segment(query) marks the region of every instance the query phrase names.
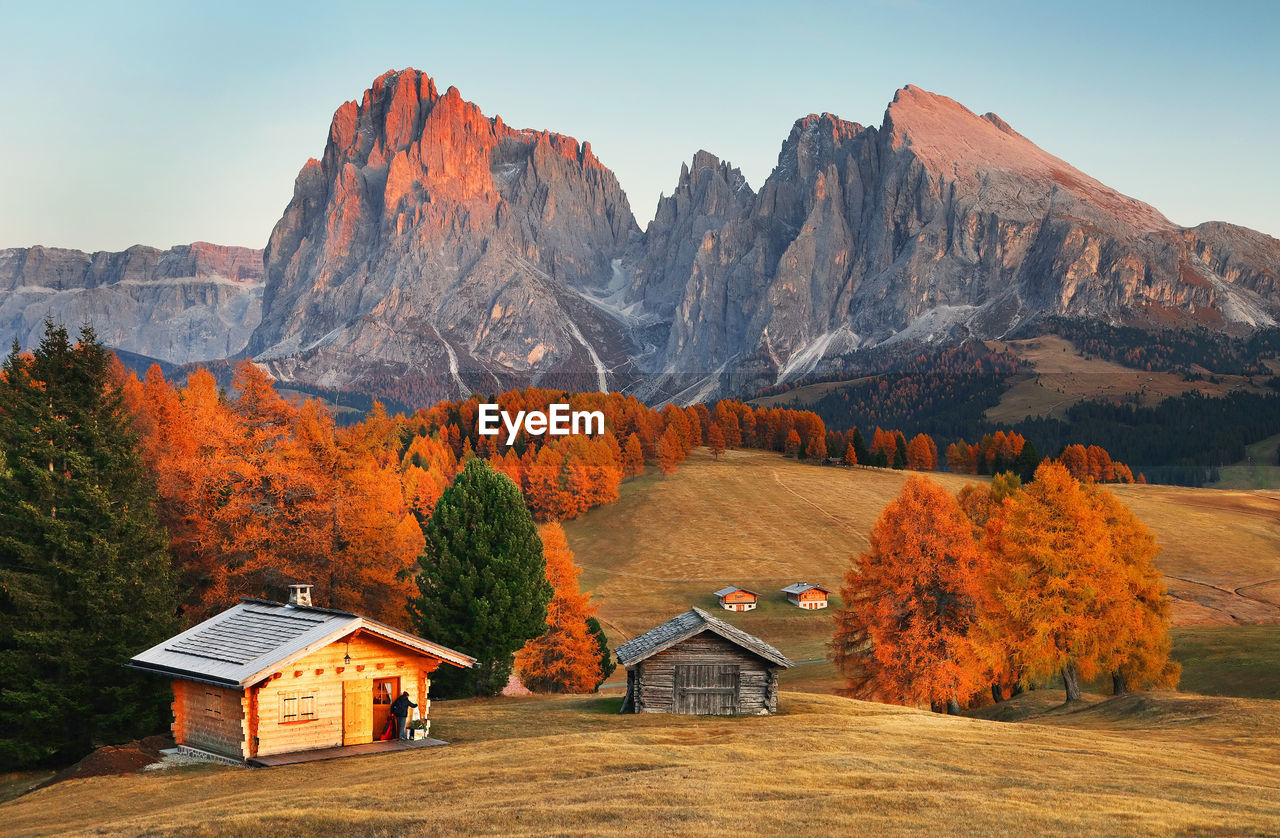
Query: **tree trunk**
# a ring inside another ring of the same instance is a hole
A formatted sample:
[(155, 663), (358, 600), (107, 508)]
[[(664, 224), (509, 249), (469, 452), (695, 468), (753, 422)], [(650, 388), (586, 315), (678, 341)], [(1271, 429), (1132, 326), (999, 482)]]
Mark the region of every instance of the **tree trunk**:
[(993, 683), (991, 686), (991, 692), (993, 699), (996, 703), (1000, 703), (1004, 701), (1003, 690), (998, 683)]
[(1020, 682), (1015, 682), (1012, 688), (1010, 697), (1015, 697), (1024, 693), (1024, 688), (1021, 682)]
[(948, 699), (946, 703), (946, 710), (947, 714), (956, 716), (960, 715), (960, 709), (958, 703), (955, 699)]
[(1118, 671), (1113, 673), (1113, 694), (1117, 696), (1127, 694), (1129, 690), (1126, 676), (1121, 672)]
[(945, 712), (945, 705), (943, 701), (931, 701), (931, 711), (940, 714)]
[(1066, 703), (1082, 700), (1082, 695), (1079, 680), (1079, 674), (1074, 664), (1067, 664), (1062, 671), (1062, 675), (1066, 692)]

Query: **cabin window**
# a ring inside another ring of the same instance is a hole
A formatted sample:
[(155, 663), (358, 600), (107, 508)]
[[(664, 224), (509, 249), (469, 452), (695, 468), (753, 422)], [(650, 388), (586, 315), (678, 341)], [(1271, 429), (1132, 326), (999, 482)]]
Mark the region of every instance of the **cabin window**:
[(311, 693), (287, 692), (280, 694), (280, 710), (279, 723), (284, 723), (317, 719), (315, 707), (315, 695)]
[(210, 691), (205, 691), (204, 711), (206, 715), (217, 716), (221, 716), (221, 700), (222, 696), (220, 692)]

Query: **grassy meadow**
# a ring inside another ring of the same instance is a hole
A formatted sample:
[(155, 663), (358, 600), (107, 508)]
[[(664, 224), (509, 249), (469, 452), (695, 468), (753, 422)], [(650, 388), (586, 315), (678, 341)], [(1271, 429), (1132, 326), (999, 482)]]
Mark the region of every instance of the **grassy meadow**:
[[(694, 605), (715, 609), (714, 591), (732, 583), (759, 592), (763, 599), (756, 611), (738, 614), (716, 610), (717, 615), (767, 640), (801, 665), (785, 674), (783, 683), (793, 689), (832, 692), (840, 686), (834, 668), (822, 661), (832, 629), (831, 611), (803, 611), (788, 604), (779, 589), (801, 579), (838, 591), (850, 557), (865, 549), (871, 524), (907, 478), (904, 472), (875, 469), (823, 467), (799, 463), (769, 452), (729, 451), (718, 462), (700, 448), (673, 476), (647, 475), (624, 485), (621, 499), (564, 525), (583, 573), (583, 588), (594, 591), (610, 641), (615, 645)], [(1266, 493), (1133, 485), (1112, 487), (1154, 531), (1163, 549), (1157, 561), (1174, 598), (1174, 625), (1181, 627), (1280, 623), (1280, 499)], [(1264, 696), (1250, 668), (1220, 678), (1214, 694)], [(931, 473), (931, 477), (954, 491), (977, 477)], [(1183, 660), (1193, 683), (1200, 659)], [(1280, 668), (1280, 650), (1276, 650), (1272, 669)]]
[[(811, 466), (763, 452), (733, 451), (717, 461), (701, 449), (670, 477), (650, 474), (623, 485), (621, 500), (566, 524), (566, 531), (614, 646), (693, 605), (715, 609), (714, 590), (735, 583), (764, 595), (758, 611), (716, 614), (774, 644), (800, 664), (783, 673), (779, 715), (772, 717), (619, 716), (621, 691), (615, 686), (593, 696), (503, 698), (432, 702), (432, 735), (452, 743), (446, 747), (259, 770), (200, 766), (61, 782), (0, 805), (6, 835), (150, 836), (709, 835), (743, 831), (766, 834), (1280, 835), (1280, 588), (1280, 501), (1267, 494), (1134, 486), (1117, 488), (1166, 545), (1158, 561), (1176, 597), (1174, 655), (1184, 664), (1183, 693), (1148, 693), (1112, 698), (1094, 694), (1066, 709), (1061, 691), (1041, 688), (962, 718), (839, 698), (839, 676), (824, 658), (832, 612), (806, 612), (788, 605), (778, 589), (802, 579), (837, 590), (850, 557), (865, 548), (870, 525), (907, 477), (903, 472)], [(932, 476), (954, 491), (972, 478), (941, 474)]]
[(1280, 833), (1280, 726), (1276, 703), (1235, 699), (1189, 699), (1166, 693), (1094, 704), (1072, 715), (1044, 711), (1062, 696), (1035, 692), (1009, 708), (1028, 720), (1011, 724), (784, 691), (778, 717), (617, 716), (620, 697), (539, 697), (440, 702), (432, 707), (433, 732), (453, 743), (449, 747), (260, 770), (207, 766), (63, 782), (0, 806), (7, 835), (241, 836), (288, 834), (327, 836), (508, 835), (717, 835), (749, 828), (757, 834), (1130, 835), (1256, 835)]

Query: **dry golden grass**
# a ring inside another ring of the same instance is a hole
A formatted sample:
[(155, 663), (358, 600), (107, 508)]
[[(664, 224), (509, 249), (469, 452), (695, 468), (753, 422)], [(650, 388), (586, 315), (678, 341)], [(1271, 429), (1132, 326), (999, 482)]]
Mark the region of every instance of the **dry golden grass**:
[[(1035, 716), (1037, 723), (1008, 724), (784, 691), (778, 717), (615, 716), (619, 698), (534, 698), (438, 703), (432, 709), (436, 732), (455, 743), (449, 747), (262, 770), (209, 767), (69, 781), (0, 806), (7, 835), (258, 836), (266, 834), (378, 836), (455, 835), (720, 835), (748, 830), (754, 834), (1131, 835), (1246, 835), (1280, 833), (1280, 767), (1276, 761), (1277, 720), (1273, 702), (1145, 696), (1141, 706), (1093, 706), (1077, 716)], [(1033, 696), (1027, 715), (1061, 696)], [(1080, 720), (1104, 730), (1080, 729)]]
[[(871, 524), (905, 481), (907, 472), (819, 467), (756, 451), (730, 451), (718, 462), (699, 449), (672, 477), (647, 476), (625, 484), (621, 499), (564, 526), (583, 572), (583, 584), (598, 596), (601, 617), (615, 645), (694, 605), (715, 609), (713, 591), (733, 583), (764, 595), (758, 610), (741, 614), (717, 611), (720, 616), (771, 642), (796, 661), (820, 659), (832, 630), (830, 611), (805, 612), (788, 604), (778, 589), (801, 579), (838, 591), (850, 557), (864, 549)], [(1196, 625), (1277, 622), (1280, 611), (1280, 499), (1267, 494), (1154, 486), (1115, 486), (1117, 492), (1154, 531), (1164, 548), (1158, 562), (1175, 597), (1175, 625)], [(834, 688), (834, 672), (793, 670), (787, 677), (809, 689), (825, 691)], [(945, 474), (930, 475), (952, 491), (977, 478)]]
[(1035, 374), (1017, 377), (997, 405), (987, 411), (987, 420), (999, 423), (1015, 423), (1027, 417), (1051, 416), (1062, 419), (1070, 405), (1085, 399), (1117, 399), (1137, 393), (1141, 404), (1150, 405), (1195, 389), (1209, 396), (1220, 397), (1240, 389), (1258, 392), (1263, 390), (1251, 385), (1245, 376), (1216, 375), (1217, 383), (1206, 380), (1193, 382), (1184, 380), (1180, 374), (1140, 371), (1098, 358), (1085, 358), (1069, 340), (1051, 335), (1025, 340), (1001, 342), (991, 341), (988, 345), (1003, 347), (1034, 367)]
[[(669, 478), (649, 476), (625, 485), (622, 499), (565, 527), (615, 643), (694, 604), (715, 607), (711, 591), (733, 582), (766, 595), (757, 612), (720, 615), (776, 644), (795, 659), (814, 661), (785, 672), (778, 717), (618, 716), (619, 696), (509, 698), (432, 704), (433, 734), (454, 744), (441, 748), (253, 771), (209, 766), (138, 775), (69, 781), (0, 805), (6, 835), (259, 836), (265, 834), (381, 836), (430, 835), (712, 835), (745, 830), (762, 834), (1280, 835), (1280, 702), (1167, 694), (1098, 699), (1064, 712), (1061, 692), (1039, 690), (981, 712), (1002, 721), (952, 717), (816, 694), (838, 685), (833, 666), (819, 659), (831, 629), (830, 612), (804, 612), (785, 603), (777, 589), (802, 577), (837, 589), (849, 556), (862, 549), (871, 523), (907, 477), (903, 472), (815, 467), (759, 452), (731, 452), (718, 463), (700, 451)], [(1280, 552), (1272, 498), (1250, 494), (1127, 486), (1122, 492), (1167, 544), (1166, 569), (1226, 590), (1236, 579), (1275, 573)], [(1178, 641), (1213, 663), (1227, 652), (1266, 668), (1277, 638), (1260, 634), (1242, 651), (1223, 629), (1198, 629)], [(1233, 664), (1203, 671), (1209, 685), (1231, 678)], [(933, 475), (953, 490), (966, 478)]]

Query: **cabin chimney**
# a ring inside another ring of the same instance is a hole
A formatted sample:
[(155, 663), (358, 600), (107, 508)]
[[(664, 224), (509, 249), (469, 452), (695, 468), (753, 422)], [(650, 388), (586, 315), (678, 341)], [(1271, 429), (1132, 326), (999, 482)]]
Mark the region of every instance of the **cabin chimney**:
[(289, 586), (290, 591), (289, 596), (289, 605), (309, 607), (312, 605), (311, 599), (311, 584), (294, 584)]

